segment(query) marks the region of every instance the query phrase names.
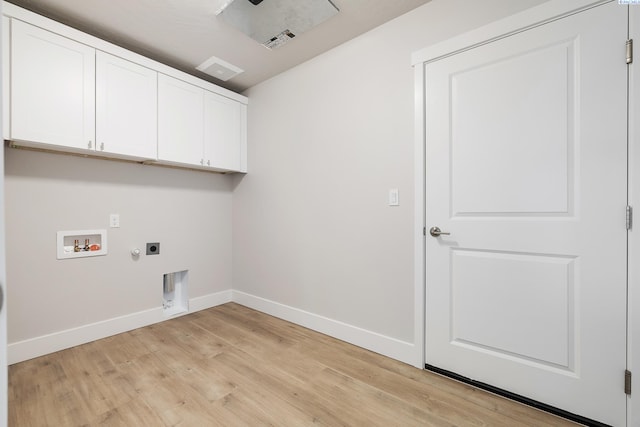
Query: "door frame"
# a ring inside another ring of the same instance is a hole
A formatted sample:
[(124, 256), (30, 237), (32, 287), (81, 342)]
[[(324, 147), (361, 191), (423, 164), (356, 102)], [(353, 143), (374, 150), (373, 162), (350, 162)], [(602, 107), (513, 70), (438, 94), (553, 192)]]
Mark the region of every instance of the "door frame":
[[(426, 97), (425, 66), (429, 63), (542, 25), (615, 0), (552, 0), (545, 3), (413, 53), (412, 64), (414, 68), (415, 101), (414, 110), (414, 194), (415, 201), (414, 224), (414, 336), (415, 353), (413, 365), (424, 370), (426, 361), (426, 226), (426, 130), (425, 109)], [(640, 346), (640, 314), (635, 317), (632, 308), (637, 306), (640, 313), (640, 291), (634, 294), (632, 287), (628, 285), (627, 314), (627, 363), (629, 371), (635, 366), (640, 366), (640, 350), (633, 352), (634, 346)], [(638, 169), (633, 165), (640, 165), (640, 149), (634, 151), (632, 141), (637, 139), (640, 144), (640, 134), (633, 125), (634, 120), (629, 119), (629, 160), (628, 204), (633, 205), (634, 200), (640, 200), (640, 181), (636, 187), (632, 186), (633, 171)], [(637, 100), (636, 104), (629, 102), (629, 110), (630, 118), (640, 114), (640, 72), (635, 72), (632, 66), (629, 75), (629, 89), (630, 99)], [(640, 388), (635, 393), (627, 397), (627, 425), (640, 425), (640, 413), (636, 414), (632, 411), (634, 400), (639, 400), (635, 407), (640, 408)], [(633, 259), (633, 248), (640, 248), (640, 220), (638, 220), (636, 236), (632, 231), (628, 233), (628, 259)], [(630, 7), (630, 22), (638, 22), (637, 29), (631, 24), (629, 35), (634, 35), (634, 30), (640, 30), (640, 5)], [(628, 284), (634, 283), (636, 277), (640, 277), (640, 261), (635, 269), (633, 263), (628, 263)], [(638, 337), (634, 341), (632, 332), (634, 323), (638, 323)], [(621, 388), (623, 385), (623, 373), (621, 373)], [(637, 208), (640, 216), (640, 201)], [(640, 31), (637, 40), (640, 42)], [(637, 355), (634, 361), (633, 354)], [(636, 127), (640, 128), (640, 122)]]
[[(636, 379), (640, 374), (640, 351), (640, 289), (634, 289), (636, 284), (640, 279), (640, 263), (631, 261), (640, 258), (640, 224), (637, 220), (640, 210), (640, 177), (636, 176), (640, 174), (640, 123), (637, 123), (640, 112), (640, 69), (637, 65), (632, 63), (628, 70), (629, 99), (628, 106), (628, 205), (635, 207), (635, 214), (636, 220), (628, 234), (628, 267), (627, 348), (627, 369), (632, 372), (636, 370)], [(632, 377), (632, 394), (628, 397), (627, 412), (627, 425), (631, 426), (640, 425), (640, 383)], [(640, 5), (629, 6), (629, 37), (640, 41)]]
[[(0, 148), (0, 208), (3, 208), (0, 212), (0, 291), (2, 299), (0, 302), (0, 396), (5, 396), (0, 401), (0, 427), (6, 427), (8, 424), (8, 367), (7, 344), (7, 307), (6, 297), (7, 293), (6, 282), (6, 261), (5, 256), (6, 252), (5, 239), (5, 218), (4, 209), (5, 205), (4, 180), (4, 148)], [(0, 58), (4, 58), (3, 54), (6, 48), (4, 43), (7, 36), (8, 27), (7, 22), (3, 16), (0, 22)], [(7, 89), (0, 86), (0, 96)], [(0, 122), (0, 135), (2, 135), (3, 123)], [(0, 77), (6, 70), (1, 68), (0, 73)], [(0, 109), (6, 108), (6, 105), (1, 105)], [(1, 112), (0, 117), (4, 117)]]

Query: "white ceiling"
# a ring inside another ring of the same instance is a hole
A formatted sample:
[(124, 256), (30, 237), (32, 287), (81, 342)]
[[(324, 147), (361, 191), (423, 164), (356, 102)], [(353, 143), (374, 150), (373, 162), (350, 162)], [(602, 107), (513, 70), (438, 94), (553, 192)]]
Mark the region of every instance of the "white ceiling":
[[(278, 49), (269, 50), (239, 31), (231, 27), (214, 14), (219, 6), (219, 0), (8, 0), (13, 3), (129, 49), (210, 81), (234, 91), (240, 92), (378, 26), (431, 0), (331, 0), (341, 12)], [(215, 56), (244, 70), (241, 74), (224, 83), (194, 69), (211, 56)]]

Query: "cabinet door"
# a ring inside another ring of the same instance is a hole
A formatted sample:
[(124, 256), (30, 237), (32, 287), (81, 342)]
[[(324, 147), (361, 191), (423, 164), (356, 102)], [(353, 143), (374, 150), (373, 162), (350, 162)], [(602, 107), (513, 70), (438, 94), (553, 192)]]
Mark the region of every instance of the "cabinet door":
[(97, 51), (96, 59), (96, 150), (131, 157), (153, 159), (157, 158), (157, 72), (103, 52)]
[(205, 116), (204, 157), (206, 166), (235, 171), (242, 171), (242, 146), (244, 138), (243, 125), (243, 105), (238, 102), (210, 92), (205, 92)]
[(13, 19), (12, 23), (11, 56), (11, 139), (76, 148), (93, 148), (95, 131), (95, 50), (87, 46)]
[(204, 90), (195, 86), (159, 73), (158, 80), (158, 159), (169, 162), (196, 165), (203, 165), (203, 150)]

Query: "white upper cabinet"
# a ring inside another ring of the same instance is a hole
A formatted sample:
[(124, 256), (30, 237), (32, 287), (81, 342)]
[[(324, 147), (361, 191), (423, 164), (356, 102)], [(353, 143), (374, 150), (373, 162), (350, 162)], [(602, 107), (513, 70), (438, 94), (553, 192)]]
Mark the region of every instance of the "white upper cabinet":
[(146, 159), (157, 159), (157, 72), (104, 52), (98, 51), (96, 58), (96, 151), (131, 157)]
[(222, 172), (246, 172), (247, 98), (203, 80), (3, 1), (2, 5), (3, 33), (3, 137), (11, 142), (11, 146), (24, 146), (134, 160)]
[(79, 149), (93, 148), (95, 131), (95, 49), (85, 45), (13, 19), (11, 31), (11, 122), (10, 127), (11, 139), (43, 143)]
[(204, 89), (174, 78), (161, 74), (158, 77), (158, 159), (166, 162), (200, 166), (204, 165), (203, 154), (204, 108)]
[(246, 109), (243, 105), (235, 101), (206, 91), (204, 104), (205, 112), (204, 145), (203, 149), (205, 165), (220, 169), (239, 171), (245, 171), (246, 167), (243, 160), (244, 155), (243, 151), (245, 135), (246, 119)]
[(235, 171), (246, 172), (246, 106), (236, 101), (203, 89), (177, 79), (160, 74), (158, 80), (158, 161), (174, 164), (184, 164), (200, 168), (224, 171)]

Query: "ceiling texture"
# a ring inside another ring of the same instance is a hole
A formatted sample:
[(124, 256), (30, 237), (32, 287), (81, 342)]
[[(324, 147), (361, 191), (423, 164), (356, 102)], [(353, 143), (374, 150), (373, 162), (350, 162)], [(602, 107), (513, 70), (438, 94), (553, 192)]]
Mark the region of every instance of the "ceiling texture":
[[(363, 33), (430, 1), (426, 0), (331, 0), (339, 13), (275, 49), (269, 49), (225, 21), (225, 10), (220, 14), (220, 10), (229, 0), (9, 0), (10, 2), (191, 74), (236, 92), (241, 92), (286, 70), (310, 59)], [(213, 56), (244, 71), (225, 82), (195, 69)], [(264, 4), (285, 0), (263, 0)], [(234, 0), (234, 2), (248, 2), (251, 0)], [(292, 0), (300, 3), (307, 0)]]

